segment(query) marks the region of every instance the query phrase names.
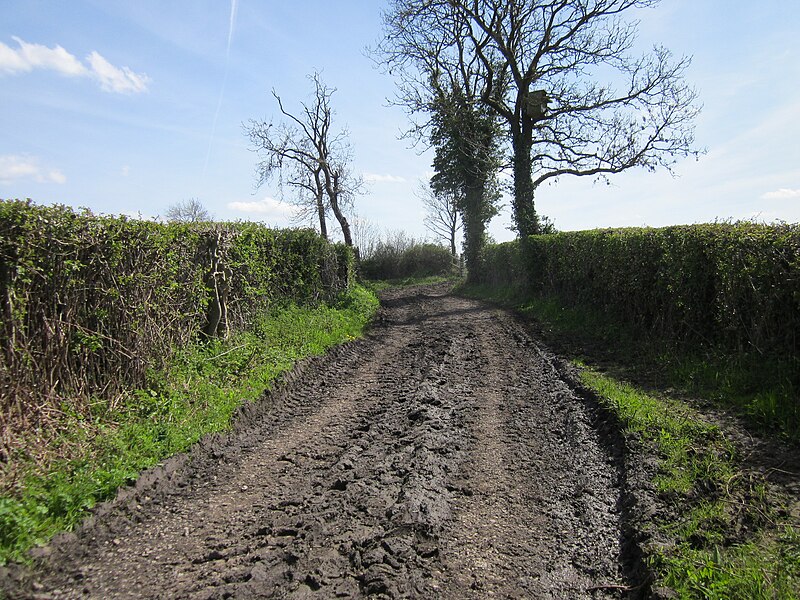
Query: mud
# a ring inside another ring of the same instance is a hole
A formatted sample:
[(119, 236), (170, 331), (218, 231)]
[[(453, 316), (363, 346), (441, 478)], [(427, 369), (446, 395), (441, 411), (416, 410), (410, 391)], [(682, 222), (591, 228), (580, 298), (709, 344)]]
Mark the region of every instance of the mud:
[(104, 505), (79, 530), (38, 551), (34, 569), (8, 569), (1, 584), (10, 598), (447, 598), (621, 598), (635, 586), (636, 559), (627, 522), (630, 502), (625, 493), (623, 455), (602, 414), (563, 377), (563, 366), (507, 312), (449, 294), (446, 285), (388, 291), (378, 318), (368, 337), (301, 364), (272, 392), (241, 410), (231, 434), (206, 438), (189, 453), (170, 459)]

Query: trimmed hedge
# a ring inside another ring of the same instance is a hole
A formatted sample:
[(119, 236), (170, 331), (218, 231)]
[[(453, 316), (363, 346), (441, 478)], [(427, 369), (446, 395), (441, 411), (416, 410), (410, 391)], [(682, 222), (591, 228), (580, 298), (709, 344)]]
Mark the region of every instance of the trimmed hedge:
[(483, 283), (528, 287), (534, 293), (556, 296), (567, 304), (591, 306), (645, 334), (669, 340), (722, 346), (729, 349), (773, 354), (791, 358), (800, 355), (800, 227), (796, 225), (763, 225), (745, 222), (658, 228), (638, 228), (559, 233), (491, 246), (486, 250)]
[(42, 207), (27, 201), (0, 201), (0, 425), (7, 435), (14, 424), (27, 429), (41, 417), (66, 409), (81, 413), (93, 395), (108, 400), (143, 382), (148, 369), (160, 368), (173, 351), (205, 331), (210, 335), (224, 335), (229, 328), (245, 327), (255, 312), (269, 304), (292, 301), (306, 304), (333, 299), (353, 282), (355, 258), (350, 248), (331, 245), (311, 230), (272, 230), (255, 223), (163, 224), (120, 217), (101, 217), (62, 206)]

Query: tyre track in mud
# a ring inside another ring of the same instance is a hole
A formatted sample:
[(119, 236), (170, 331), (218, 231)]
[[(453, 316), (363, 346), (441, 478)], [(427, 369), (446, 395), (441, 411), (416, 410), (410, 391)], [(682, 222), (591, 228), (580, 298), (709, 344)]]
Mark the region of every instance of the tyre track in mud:
[(74, 534), (63, 536), (41, 552), (36, 570), (11, 573), (3, 584), (10, 597), (67, 598), (505, 598), (620, 598), (625, 584), (618, 467), (594, 427), (586, 405), (559, 376), (554, 360), (508, 313), (448, 294), (445, 286), (386, 291), (379, 316), (367, 339), (343, 346), (328, 356), (305, 362), (275, 391), (242, 410), (232, 434), (205, 439), (188, 454), (172, 458), (121, 494)]

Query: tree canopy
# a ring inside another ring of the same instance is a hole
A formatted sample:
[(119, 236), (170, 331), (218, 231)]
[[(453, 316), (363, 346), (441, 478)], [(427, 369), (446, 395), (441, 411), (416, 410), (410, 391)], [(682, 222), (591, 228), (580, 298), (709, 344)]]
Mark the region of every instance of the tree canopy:
[(171, 222), (184, 222), (191, 223), (212, 221), (212, 214), (207, 210), (199, 200), (195, 198), (191, 198), (171, 205), (165, 212), (165, 218)]

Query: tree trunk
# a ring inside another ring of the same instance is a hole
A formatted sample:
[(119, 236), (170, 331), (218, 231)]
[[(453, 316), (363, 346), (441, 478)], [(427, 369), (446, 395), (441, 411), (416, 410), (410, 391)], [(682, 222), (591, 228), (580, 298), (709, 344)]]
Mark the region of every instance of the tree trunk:
[(481, 273), (481, 256), (485, 239), (485, 221), (482, 217), (481, 212), (485, 192), (484, 186), (476, 182), (472, 182), (466, 189), (466, 194), (463, 211), (465, 248), (464, 256), (467, 269), (467, 282), (476, 283)]
[(534, 190), (532, 174), (532, 162), (531, 157), (532, 145), (533, 123), (528, 121), (528, 117), (523, 117), (523, 123), (516, 125), (512, 128), (514, 192), (513, 204), (514, 217), (519, 237), (524, 238), (539, 233), (539, 220), (534, 207)]
[(345, 244), (350, 247), (353, 247), (353, 244), (350, 226), (345, 216), (340, 210), (337, 201), (336, 203), (332, 202), (331, 205), (335, 216), (341, 227)]
[(339, 173), (335, 171), (332, 175), (325, 171), (326, 181), (326, 190), (329, 197), (330, 205), (335, 217), (339, 223), (341, 228), (345, 244), (350, 247), (353, 247), (351, 231), (349, 224), (339, 205), (339, 195), (340, 191), (339, 184)]
[(314, 171), (314, 179), (316, 187), (316, 205), (320, 226), (320, 232), (322, 237), (327, 240), (328, 238), (326, 218), (325, 214), (324, 195), (324, 185), (321, 176), (321, 169)]
[(325, 213), (325, 209), (322, 196), (323, 195), (319, 194), (316, 200), (318, 216), (319, 219), (321, 236), (327, 240), (328, 236), (327, 229)]

